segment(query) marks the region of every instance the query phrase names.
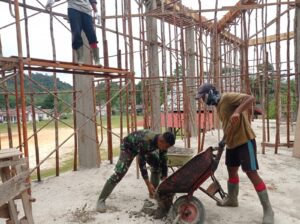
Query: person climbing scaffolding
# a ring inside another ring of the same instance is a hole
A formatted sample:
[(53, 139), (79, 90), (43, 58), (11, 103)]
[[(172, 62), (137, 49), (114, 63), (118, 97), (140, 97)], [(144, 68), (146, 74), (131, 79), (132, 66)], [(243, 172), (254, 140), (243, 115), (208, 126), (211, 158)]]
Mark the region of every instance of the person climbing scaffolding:
[[(89, 42), (90, 47), (92, 51), (95, 65), (100, 65), (99, 52), (97, 36), (94, 28), (93, 23), (92, 11), (94, 11), (95, 18), (99, 21), (97, 22), (100, 23), (100, 17), (96, 6), (98, 2), (95, 0), (68, 0), (68, 16), (71, 28), (72, 38), (72, 47), (76, 52), (77, 58), (77, 62), (81, 65), (84, 61), (83, 47), (83, 42), (81, 34), (83, 30)], [(47, 4), (46, 4), (45, 8), (48, 9), (56, 2), (61, 0), (48, 0)]]

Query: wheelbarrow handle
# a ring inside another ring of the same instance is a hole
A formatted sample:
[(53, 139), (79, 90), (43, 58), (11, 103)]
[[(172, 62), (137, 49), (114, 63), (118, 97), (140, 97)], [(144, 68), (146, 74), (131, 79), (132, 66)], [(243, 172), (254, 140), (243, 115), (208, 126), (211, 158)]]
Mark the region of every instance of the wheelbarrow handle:
[(224, 147), (217, 147), (213, 148), (213, 151), (217, 151), (216, 156), (215, 154), (214, 160), (218, 160), (219, 161), (220, 160), (224, 150)]
[(216, 155), (214, 155), (212, 163), (212, 169), (214, 173), (217, 170), (219, 163), (220, 160), (223, 152), (224, 151), (224, 147), (217, 147), (213, 148), (213, 151), (217, 151)]

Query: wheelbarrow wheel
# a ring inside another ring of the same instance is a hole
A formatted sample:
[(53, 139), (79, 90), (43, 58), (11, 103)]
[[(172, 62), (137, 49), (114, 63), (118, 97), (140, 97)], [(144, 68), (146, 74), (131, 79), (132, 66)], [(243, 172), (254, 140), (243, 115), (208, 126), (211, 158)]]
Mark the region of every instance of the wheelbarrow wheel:
[(200, 200), (192, 196), (190, 200), (189, 201), (187, 196), (182, 196), (177, 199), (173, 205), (173, 209), (172, 214), (174, 219), (173, 223), (188, 224), (203, 224), (205, 220), (205, 210), (203, 205)]

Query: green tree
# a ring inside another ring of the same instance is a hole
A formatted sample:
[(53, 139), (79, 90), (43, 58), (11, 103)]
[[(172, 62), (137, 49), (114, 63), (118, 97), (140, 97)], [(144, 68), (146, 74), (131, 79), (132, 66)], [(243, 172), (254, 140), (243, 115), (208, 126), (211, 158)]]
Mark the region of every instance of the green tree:
[(43, 101), (42, 105), (41, 105), (43, 109), (53, 109), (54, 107), (54, 96), (52, 94), (48, 94), (44, 101)]

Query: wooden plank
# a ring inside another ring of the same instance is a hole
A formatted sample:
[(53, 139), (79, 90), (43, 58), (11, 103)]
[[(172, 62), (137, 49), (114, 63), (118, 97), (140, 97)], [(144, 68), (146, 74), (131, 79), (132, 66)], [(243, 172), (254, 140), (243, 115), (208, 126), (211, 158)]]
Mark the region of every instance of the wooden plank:
[(8, 205), (6, 202), (5, 204), (1, 205), (0, 208), (0, 218), (10, 218), (9, 214)]
[[(247, 45), (251, 46), (260, 45), (266, 43), (271, 43), (276, 41), (276, 35), (271, 35), (266, 37), (266, 41), (265, 43), (264, 38), (258, 38), (257, 40), (254, 38), (249, 40), (249, 44)], [(287, 33), (281, 33), (279, 39), (280, 37), (280, 41), (282, 41), (287, 40), (288, 36)], [(294, 32), (289, 32), (289, 39), (293, 39), (294, 37)]]
[[(27, 191), (23, 191), (20, 196), (21, 196), (21, 198), (23, 206), (25, 217), (22, 218), (20, 224), (24, 223), (25, 224), (34, 224), (34, 222), (32, 212), (32, 207), (30, 202), (30, 198), (31, 198)], [(28, 170), (28, 167), (22, 166), (23, 165), (18, 165), (17, 167), (16, 165), (16, 170), (18, 173), (25, 172)], [(30, 180), (25, 180), (28, 181)]]
[(1, 185), (0, 186), (0, 205), (2, 205), (15, 197), (25, 190), (27, 190), (30, 186), (30, 184), (25, 182), (26, 179), (29, 175), (29, 171), (25, 171), (6, 181)]
[(20, 221), (20, 224), (32, 224), (29, 222), (28, 221), (26, 218), (27, 217), (23, 217)]
[(28, 162), (28, 158), (22, 158), (18, 160), (1, 161), (0, 162), (0, 168), (11, 166), (21, 165), (29, 163)]
[(8, 149), (4, 149), (0, 150), (0, 159), (5, 159), (10, 158), (15, 156), (19, 156), (22, 155), (22, 151), (21, 153), (18, 149), (12, 148)]
[(237, 7), (233, 9), (226, 13), (220, 20), (217, 25), (217, 28), (218, 32), (222, 31), (222, 30), (235, 20), (238, 16), (240, 16), (243, 10), (241, 10), (238, 8), (244, 5), (250, 5), (255, 4), (256, 0), (246, 0), (242, 2), (240, 1), (234, 6)]
[(11, 201), (8, 201), (9, 213), (11, 221), (14, 224), (19, 224), (18, 215), (17, 209), (15, 204), (13, 200), (9, 200)]
[[(15, 195), (13, 197), (3, 202), (0, 201), (0, 205), (1, 205), (8, 201), (9, 215), (11, 220), (10, 221), (15, 224), (19, 224), (18, 218), (18, 214), (17, 211), (16, 206), (13, 200), (12, 200)], [(7, 191), (5, 192), (1, 192), (1, 188), (7, 182), (9, 182), (6, 180), (11, 180), (10, 177), (11, 179), (10, 169), (6, 167), (1, 169), (0, 170), (1, 178), (4, 183), (4, 184), (0, 185), (0, 199), (2, 196), (6, 197)], [(10, 187), (9, 189), (8, 188), (10, 194)]]
[[(44, 67), (45, 68), (50, 68), (48, 67), (54, 68), (61, 69), (62, 74), (65, 70), (69, 70), (71, 69), (75, 71), (95, 72), (95, 75), (101, 75), (98, 73), (108, 73), (112, 76), (113, 76), (111, 73), (121, 74), (126, 75), (130, 75), (131, 73), (130, 71), (122, 69), (116, 68), (106, 67), (102, 67), (88, 64), (84, 64), (80, 65), (76, 63), (65, 62), (59, 61), (61, 62), (55, 61), (38, 59), (28, 58), (24, 58), (24, 67), (29, 66), (33, 66), (31, 67), (36, 68), (37, 65), (42, 71)], [(8, 57), (0, 57), (0, 62), (11, 63), (15, 63), (16, 67), (19, 59), (15, 57), (6, 58)]]
[[(167, 8), (183, 15), (184, 17), (191, 18), (193, 22), (193, 23), (189, 25), (194, 25), (196, 24), (201, 26), (205, 29), (211, 32), (212, 32), (214, 26), (212, 22), (207, 20), (208, 19), (203, 16), (200, 17), (200, 16), (198, 12), (192, 12), (186, 7), (179, 3), (175, 3), (175, 5), (173, 0), (164, 0), (165, 6)], [(230, 41), (231, 42), (241, 45), (244, 43), (241, 39), (227, 31), (223, 30), (219, 30), (221, 37), (226, 39)], [(172, 20), (170, 21), (165, 21), (168, 22), (173, 23)], [(158, 16), (157, 18), (162, 18), (162, 16)], [(252, 0), (248, 0), (247, 2), (250, 1), (254, 1)], [(180, 19), (182, 19), (181, 16)]]
[(32, 207), (30, 201), (30, 197), (27, 191), (25, 191), (21, 194), (21, 198), (23, 206), (24, 211), (26, 218), (27, 223), (32, 224), (34, 224), (34, 221), (32, 213)]

